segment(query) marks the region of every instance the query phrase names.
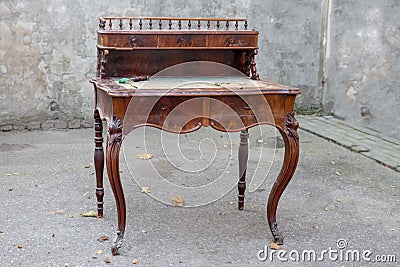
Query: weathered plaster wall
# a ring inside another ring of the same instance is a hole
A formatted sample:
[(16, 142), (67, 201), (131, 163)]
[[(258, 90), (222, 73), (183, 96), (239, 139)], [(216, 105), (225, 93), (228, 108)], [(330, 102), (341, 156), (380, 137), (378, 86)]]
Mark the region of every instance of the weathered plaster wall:
[[(399, 79), (398, 70), (399, 52), (395, 48), (399, 46), (399, 30), (396, 15), (400, 5), (397, 1), (364, 1), (368, 4), (352, 1), (328, 0), (243, 0), (217, 1), (213, 0), (193, 1), (173, 1), (151, 0), (147, 1), (125, 0), (112, 2), (103, 0), (92, 1), (86, 0), (0, 0), (0, 130), (21, 129), (73, 128), (92, 125), (93, 92), (88, 80), (95, 75), (96, 59), (96, 31), (98, 27), (97, 17), (103, 15), (160, 16), (248, 17), (250, 27), (260, 31), (259, 54), (256, 59), (261, 77), (302, 88), (302, 94), (297, 101), (297, 107), (319, 106), (322, 101), (328, 110), (348, 120), (364, 123), (395, 136), (400, 128), (388, 124), (395, 121), (396, 110), (394, 104), (399, 97), (397, 83)], [(355, 99), (348, 99), (349, 93)]]
[(400, 139), (400, 19), (400, 2), (396, 0), (387, 0), (379, 1), (367, 0), (361, 1), (333, 0), (330, 12), (330, 29), (327, 48), (327, 55), (325, 76), (327, 80), (323, 97), (325, 110), (353, 123), (366, 126), (378, 130), (387, 135)]

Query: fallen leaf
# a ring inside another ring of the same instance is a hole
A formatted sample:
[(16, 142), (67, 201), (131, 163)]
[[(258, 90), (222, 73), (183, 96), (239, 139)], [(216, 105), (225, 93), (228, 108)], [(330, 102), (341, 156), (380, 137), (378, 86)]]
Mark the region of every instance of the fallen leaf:
[(135, 258), (132, 260), (132, 264), (137, 264), (139, 262), (137, 258)]
[(83, 217), (97, 217), (97, 213), (93, 211), (90, 211), (86, 213), (81, 213), (80, 215)]
[(21, 245), (16, 246), (20, 249), (22, 249), (24, 247)]
[(311, 192), (306, 192), (305, 195), (311, 195), (313, 193)]
[(92, 256), (92, 259), (97, 259), (97, 256)]
[(109, 237), (107, 236), (102, 236), (98, 238), (97, 241), (102, 242), (107, 241), (105, 240), (109, 240)]
[(176, 195), (172, 198), (172, 200), (174, 205), (177, 206), (182, 207), (184, 202), (184, 200), (182, 196), (178, 194)]
[(224, 212), (220, 212), (219, 215), (224, 216), (226, 214)]
[(15, 175), (19, 175), (21, 173), (17, 172), (15, 172), (11, 174)]
[(90, 168), (91, 165), (89, 164), (85, 165), (84, 164), (84, 168)]
[(276, 250), (280, 250), (281, 248), (281, 246), (275, 243), (271, 243), (269, 246), (270, 249)]
[(395, 186), (393, 185), (391, 185), (390, 188), (395, 188)]
[(318, 226), (317, 225), (313, 225), (312, 228), (317, 229), (318, 229)]
[(341, 176), (342, 174), (338, 171), (337, 170), (335, 174), (338, 176)]
[(61, 214), (65, 213), (65, 210), (58, 208), (56, 209), (50, 213), (54, 214)]
[(372, 180), (372, 178), (367, 178), (367, 180)]
[(6, 176), (11, 176), (12, 174), (11, 173), (7, 173)]
[(385, 188), (383, 187), (381, 187), (381, 190), (385, 190)]
[(229, 146), (225, 144), (224, 143), (223, 147), (226, 148)]
[(370, 219), (372, 218), (368, 216), (367, 218), (366, 216), (366, 219)]
[(145, 194), (150, 193), (150, 187), (141, 187), (141, 192), (143, 193), (147, 193)]
[(395, 231), (395, 229), (390, 229), (390, 231)]
[(142, 233), (147, 233), (147, 231), (146, 230), (142, 230)]
[(331, 161), (331, 164), (335, 164), (335, 161)]
[(251, 208), (254, 209), (255, 207), (256, 206), (252, 205)]
[(141, 160), (147, 160), (151, 159), (154, 155), (155, 154), (141, 154), (137, 155), (137, 158)]
[(337, 202), (341, 202), (341, 199), (339, 198), (336, 199)]
[(73, 218), (73, 214), (70, 213), (66, 216), (68, 216), (68, 218)]
[(76, 167), (72, 167), (72, 171), (76, 171), (78, 169)]
[(101, 250), (97, 250), (96, 253), (98, 255), (100, 255), (104, 252)]
[(104, 261), (107, 263), (110, 263), (111, 261), (109, 257), (106, 257)]
[(69, 267), (70, 266), (69, 263), (65, 263), (64, 266), (65, 267)]
[(263, 143), (263, 140), (262, 139), (258, 139), (257, 142), (259, 143)]
[(324, 211), (328, 211), (328, 208), (324, 208)]
[(230, 200), (229, 205), (233, 205), (234, 203), (235, 202), (231, 201)]
[(90, 175), (94, 175), (96, 173), (94, 172), (90, 172)]

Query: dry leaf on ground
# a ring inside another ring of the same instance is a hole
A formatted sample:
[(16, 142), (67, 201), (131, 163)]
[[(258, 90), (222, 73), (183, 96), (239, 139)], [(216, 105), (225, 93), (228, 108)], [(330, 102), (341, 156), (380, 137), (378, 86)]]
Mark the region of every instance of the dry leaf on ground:
[(339, 198), (336, 199), (337, 202), (341, 202), (341, 199)]
[(150, 193), (150, 187), (141, 187), (141, 192), (143, 193), (147, 193), (145, 194)]
[(16, 246), (20, 249), (22, 249), (24, 247), (21, 245)]
[(50, 213), (54, 214), (61, 214), (65, 213), (65, 210), (58, 208), (56, 209)]
[(90, 212), (84, 213), (79, 214), (83, 217), (97, 217), (98, 215), (97, 213), (93, 211), (88, 211)]
[(107, 241), (105, 240), (109, 240), (109, 237), (107, 236), (102, 236), (98, 238), (97, 241), (102, 242)]
[(312, 192), (306, 192), (305, 195), (312, 195)]
[(137, 155), (137, 158), (141, 160), (147, 160), (151, 159), (154, 155), (155, 154), (141, 154)]
[(96, 254), (100, 255), (104, 252), (102, 250), (98, 250), (97, 249)]
[(73, 214), (70, 213), (66, 216), (68, 216), (68, 218), (73, 218)]
[(90, 168), (91, 165), (89, 164), (85, 165), (84, 164), (84, 168)]
[(235, 202), (231, 201), (230, 200), (229, 205), (233, 205), (234, 203)]
[(72, 167), (72, 171), (76, 171), (78, 169), (76, 167)]
[(338, 171), (337, 170), (335, 174), (338, 176), (341, 176), (342, 174)]
[(137, 264), (139, 262), (137, 258), (135, 258), (132, 260), (132, 264)]
[(111, 261), (109, 257), (106, 257), (104, 261), (107, 263), (110, 263)]
[(271, 243), (269, 246), (270, 249), (276, 250), (280, 250), (281, 248), (281, 246), (275, 243)]
[(328, 208), (324, 208), (324, 211), (328, 211)]
[(184, 202), (184, 200), (182, 196), (178, 194), (176, 195), (172, 198), (172, 200), (174, 205), (177, 206), (182, 207)]

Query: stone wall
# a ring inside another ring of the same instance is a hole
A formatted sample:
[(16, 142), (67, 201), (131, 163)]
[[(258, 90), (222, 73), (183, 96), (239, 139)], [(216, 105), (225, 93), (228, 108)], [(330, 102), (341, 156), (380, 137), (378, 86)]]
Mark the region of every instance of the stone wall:
[[(30, 0), (0, 0), (0, 130), (19, 129), (78, 128), (92, 125), (93, 89), (88, 80), (95, 75), (96, 61), (96, 31), (98, 27), (98, 17), (104, 15), (149, 16), (244, 17), (249, 19), (249, 26), (260, 31), (259, 53), (256, 59), (261, 77), (302, 88), (302, 94), (295, 103), (299, 109), (325, 103), (327, 110), (355, 123), (367, 121), (371, 126), (395, 136), (400, 128), (386, 125), (395, 120), (394, 113), (388, 114), (376, 108), (379, 103), (394, 103), (399, 96), (395, 94), (398, 68), (398, 50), (393, 49), (399, 46), (398, 34), (399, 30), (394, 18), (400, 4), (388, 0), (376, 2), (369, 1), (369, 6), (353, 1), (317, 0), (242, 0), (220, 1), (211, 0), (195, 1), (167, 1), (155, 0), (143, 1), (125, 0), (112, 2), (103, 0), (92, 1)], [(373, 48), (375, 42), (369, 38), (378, 39), (381, 53), (361, 53), (360, 48), (370, 40), (369, 46)], [(347, 100), (348, 90), (358, 90), (354, 95), (355, 100)], [(370, 27), (376, 27), (376, 35), (371, 37)], [(362, 82), (361, 68), (368, 81)], [(389, 57), (385, 62), (380, 62), (381, 55)], [(369, 21), (364, 14), (375, 14)], [(339, 63), (347, 63), (347, 69), (343, 69)], [(381, 77), (374, 83), (370, 81), (374, 77)], [(386, 95), (380, 92), (385, 89)], [(362, 35), (358, 41), (358, 34)]]

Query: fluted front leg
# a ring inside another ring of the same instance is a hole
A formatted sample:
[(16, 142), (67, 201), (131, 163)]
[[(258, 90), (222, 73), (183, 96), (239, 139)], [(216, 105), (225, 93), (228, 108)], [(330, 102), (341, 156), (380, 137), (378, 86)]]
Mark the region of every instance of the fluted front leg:
[(295, 171), (298, 162), (299, 152), (299, 137), (297, 131), (299, 124), (294, 117), (295, 111), (287, 115), (284, 125), (282, 126), (277, 125), (277, 129), (278, 128), (284, 140), (285, 146), (285, 150), (283, 166), (277, 179), (273, 186), (269, 196), (267, 207), (267, 216), (270, 229), (274, 238), (274, 242), (278, 244), (283, 244), (283, 237), (278, 229), (276, 219), (276, 212), (279, 200), (283, 192), (290, 181)]
[(118, 249), (121, 247), (124, 235), (126, 222), (126, 207), (124, 195), (119, 172), (119, 161), (120, 149), (122, 142), (122, 125), (121, 120), (117, 117), (113, 115), (112, 121), (109, 122), (108, 137), (107, 143), (106, 158), (107, 170), (110, 183), (112, 188), (116, 203), (118, 216), (118, 225), (117, 236), (112, 245), (111, 251), (113, 256), (118, 254)]
[(94, 140), (95, 144), (94, 155), (94, 162), (96, 178), (96, 195), (97, 201), (98, 217), (103, 217), (103, 200), (104, 194), (103, 179), (104, 161), (103, 140), (103, 136), (102, 134), (103, 130), (102, 121), (100, 117), (99, 111), (96, 109), (94, 112), (94, 123), (95, 135)]
[(247, 129), (240, 132), (240, 142), (238, 154), (239, 162), (239, 173), (238, 190), (239, 194), (238, 195), (238, 209), (243, 211), (244, 207), (244, 203), (246, 184), (246, 173), (248, 157), (248, 139), (249, 135)]

